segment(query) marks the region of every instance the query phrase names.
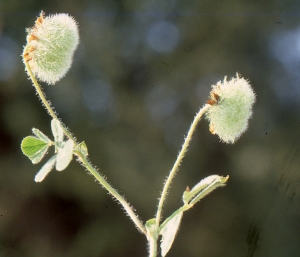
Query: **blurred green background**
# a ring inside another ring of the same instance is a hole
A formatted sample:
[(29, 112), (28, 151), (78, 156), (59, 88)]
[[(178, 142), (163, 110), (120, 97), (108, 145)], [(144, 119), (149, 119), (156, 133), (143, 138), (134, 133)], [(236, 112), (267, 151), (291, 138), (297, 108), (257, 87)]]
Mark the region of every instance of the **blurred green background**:
[(52, 171), (42, 183), (35, 183), (33, 179), (42, 164), (34, 165), (21, 153), (19, 146), (22, 138), (30, 134), (32, 127), (38, 128), (51, 137), (50, 119), (26, 76), (20, 55), (26, 42), (25, 28), (32, 26), (41, 9), (47, 14), (64, 12), (72, 14), (79, 23), (81, 42), (75, 54), (73, 65), (67, 76), (54, 86), (41, 84), (59, 115), (79, 140), (87, 143), (91, 160), (121, 194), (126, 196), (144, 222), (154, 216), (162, 185), (175, 160), (186, 132), (196, 112), (207, 100), (211, 86), (226, 76), (231, 78), (238, 72), (250, 81), (257, 95), (257, 100), (248, 131), (233, 145), (226, 145), (208, 131), (208, 123), (204, 120), (200, 123), (188, 153), (172, 186), (164, 211), (164, 218), (181, 206), (181, 196), (187, 185), (192, 186), (206, 176), (213, 174), (231, 175), (226, 187), (217, 190), (185, 214), (173, 247), (167, 256), (206, 257), (271, 257), (300, 256), (300, 153), (300, 117), (299, 113), (300, 87), (300, 1), (248, 1), (234, 0), (202, 1), (114, 0), (108, 1), (98, 0), (0, 0), (0, 257), (39, 257), (43, 256), (86, 257), (134, 257), (147, 256), (147, 242), (143, 235), (139, 233), (119, 205), (75, 161), (63, 172)]

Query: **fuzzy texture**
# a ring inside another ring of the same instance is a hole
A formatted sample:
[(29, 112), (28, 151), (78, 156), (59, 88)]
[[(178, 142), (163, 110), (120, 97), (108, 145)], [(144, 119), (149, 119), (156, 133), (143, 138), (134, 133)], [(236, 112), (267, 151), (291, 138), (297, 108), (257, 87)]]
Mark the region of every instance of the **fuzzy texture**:
[(58, 14), (45, 17), (44, 18), (43, 11), (36, 21), (34, 27), (27, 29), (28, 34), (27, 39), (27, 44), (24, 51), (23, 60), (28, 62), (32, 71), (36, 77), (40, 80), (53, 85), (63, 77), (71, 67), (74, 52), (78, 45), (79, 39), (78, 27), (75, 20), (67, 14)]
[(241, 77), (237, 74), (235, 78), (232, 78), (229, 82), (225, 76), (223, 83), (220, 80), (217, 84), (212, 86), (212, 90), (210, 94), (210, 98), (206, 103), (211, 105), (206, 113), (206, 117), (210, 124), (209, 126), (212, 134), (217, 134), (221, 140), (226, 143), (234, 143), (248, 127), (248, 121), (252, 114), (252, 107), (255, 101), (255, 94), (248, 81)]

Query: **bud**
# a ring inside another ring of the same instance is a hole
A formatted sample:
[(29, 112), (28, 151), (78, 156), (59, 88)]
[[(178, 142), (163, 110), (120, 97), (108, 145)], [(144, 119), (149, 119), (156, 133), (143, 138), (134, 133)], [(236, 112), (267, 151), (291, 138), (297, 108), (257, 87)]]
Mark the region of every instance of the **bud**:
[(234, 143), (248, 127), (248, 121), (252, 114), (252, 107), (255, 101), (255, 94), (248, 81), (238, 75), (227, 82), (227, 77), (225, 77), (223, 83), (220, 81), (215, 85), (212, 86), (212, 90), (210, 94), (210, 98), (207, 102), (210, 106), (206, 113), (206, 117), (210, 123), (209, 127), (212, 134), (217, 134), (221, 140), (226, 143)]
[(67, 14), (58, 14), (45, 17), (43, 12), (41, 12), (40, 17), (38, 17), (33, 27), (27, 29), (28, 36), (27, 37), (27, 44), (24, 49), (23, 57), (23, 61), (28, 63), (34, 75), (40, 80), (50, 84), (54, 84), (62, 78), (67, 72), (71, 66), (74, 52), (78, 45), (79, 41), (79, 37), (78, 28), (75, 20)]

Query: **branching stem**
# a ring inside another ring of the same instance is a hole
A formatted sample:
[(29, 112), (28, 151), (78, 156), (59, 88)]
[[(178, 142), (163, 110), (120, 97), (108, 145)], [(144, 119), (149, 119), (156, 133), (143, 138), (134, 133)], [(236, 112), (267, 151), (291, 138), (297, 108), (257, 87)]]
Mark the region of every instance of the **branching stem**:
[(192, 136), (196, 129), (197, 125), (199, 122), (204, 113), (207, 111), (210, 106), (209, 104), (205, 104), (199, 111), (195, 117), (191, 125), (187, 135), (180, 151), (171, 171), (170, 172), (168, 177), (164, 185), (163, 190), (161, 194), (156, 215), (156, 221), (159, 226), (163, 205), (165, 200), (171, 183), (181, 163), (181, 162), (185, 155), (188, 149), (188, 147), (192, 138)]

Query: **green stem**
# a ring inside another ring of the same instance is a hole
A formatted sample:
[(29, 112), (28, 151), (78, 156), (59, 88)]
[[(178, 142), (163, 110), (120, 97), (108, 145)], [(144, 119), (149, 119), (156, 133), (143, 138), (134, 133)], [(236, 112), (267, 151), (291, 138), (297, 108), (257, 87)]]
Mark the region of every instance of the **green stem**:
[[(57, 116), (53, 110), (50, 104), (47, 100), (43, 92), (34, 75), (28, 63), (29, 62), (24, 61), (26, 69), (30, 78), (32, 81), (37, 93), (41, 100), (43, 105), (44, 105), (50, 116), (52, 116), (53, 119), (59, 120)], [(76, 144), (76, 140), (65, 126), (65, 125), (61, 123), (65, 134), (70, 139)], [(26, 49), (25, 47), (24, 51), (24, 53)]]
[(111, 195), (119, 201), (125, 210), (136, 226), (142, 233), (146, 235), (146, 231), (145, 228), (142, 223), (134, 212), (129, 204), (112, 186), (104, 179), (102, 175), (97, 172), (97, 171), (90, 163), (83, 154), (78, 151), (75, 151), (75, 153), (79, 158), (83, 165), (100, 183)]
[(155, 238), (151, 236), (152, 237), (148, 238), (149, 246), (149, 257), (157, 257), (157, 238)]
[[(142, 223), (132, 209), (129, 204), (96, 170), (88, 161), (84, 155), (77, 151), (75, 151), (76, 154), (80, 159), (82, 163), (92, 174), (109, 193), (119, 201), (132, 220), (136, 226), (142, 233), (146, 235), (146, 230)], [(27, 71), (40, 98), (43, 104), (52, 118), (59, 120), (45, 96), (32, 71), (27, 61), (24, 59), (25, 66)], [(63, 129), (66, 136), (72, 140), (77, 148), (76, 140), (65, 126), (65, 125), (61, 123)], [(27, 46), (22, 53), (25, 54), (27, 50)]]
[(170, 173), (164, 185), (164, 187), (160, 198), (156, 215), (156, 221), (159, 226), (163, 205), (165, 200), (171, 183), (181, 163), (181, 162), (185, 155), (188, 149), (188, 147), (192, 138), (192, 136), (203, 114), (207, 111), (210, 106), (209, 104), (205, 104), (199, 111), (195, 117), (191, 125), (187, 135), (181, 149)]

